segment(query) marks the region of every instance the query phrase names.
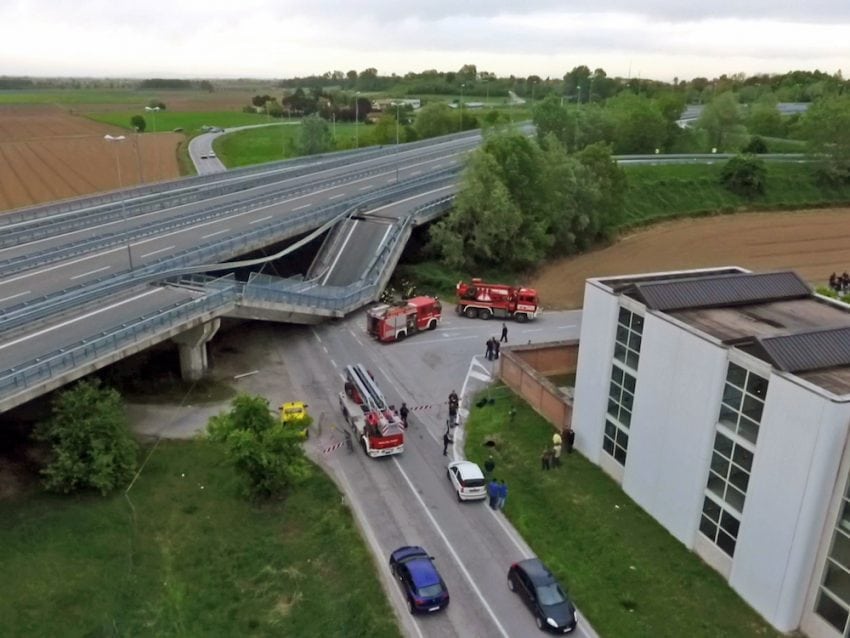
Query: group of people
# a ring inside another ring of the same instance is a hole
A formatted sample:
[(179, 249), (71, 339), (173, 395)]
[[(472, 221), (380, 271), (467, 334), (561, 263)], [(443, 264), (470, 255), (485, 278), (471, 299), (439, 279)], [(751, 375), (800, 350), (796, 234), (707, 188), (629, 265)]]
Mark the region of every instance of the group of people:
[(829, 288), (839, 294), (844, 294), (850, 292), (850, 274), (845, 270), (841, 275), (837, 275), (834, 271), (829, 278)]
[(505, 505), (508, 494), (508, 487), (504, 481), (494, 478), (488, 483), (487, 490), (490, 508), (494, 510), (503, 510)]
[(502, 323), (501, 335), (499, 339), (492, 337), (486, 341), (485, 359), (490, 360), (499, 359), (500, 351), (501, 342), (508, 343), (508, 329), (505, 323)]
[(566, 440), (567, 454), (572, 453), (574, 444), (575, 434), (571, 427), (566, 427), (561, 434), (557, 432), (552, 436), (552, 446), (544, 448), (541, 457), (541, 470), (547, 470), (561, 466), (561, 456), (564, 440)]

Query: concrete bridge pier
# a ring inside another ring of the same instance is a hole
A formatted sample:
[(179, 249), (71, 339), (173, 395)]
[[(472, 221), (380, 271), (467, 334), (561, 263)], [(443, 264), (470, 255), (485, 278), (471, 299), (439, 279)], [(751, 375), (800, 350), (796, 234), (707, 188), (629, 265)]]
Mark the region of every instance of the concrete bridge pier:
[(207, 344), (214, 336), (220, 327), (220, 319), (216, 318), (210, 321), (194, 327), (173, 337), (172, 339), (178, 346), (182, 379), (189, 381), (195, 381), (201, 379), (208, 368)]

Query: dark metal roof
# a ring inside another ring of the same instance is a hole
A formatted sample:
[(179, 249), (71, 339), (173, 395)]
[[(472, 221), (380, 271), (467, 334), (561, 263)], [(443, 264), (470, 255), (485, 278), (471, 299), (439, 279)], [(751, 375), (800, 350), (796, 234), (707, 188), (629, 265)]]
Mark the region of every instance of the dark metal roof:
[(631, 293), (642, 301), (650, 309), (666, 311), (740, 305), (784, 300), (812, 296), (812, 290), (793, 270), (770, 273), (742, 273), (711, 275), (656, 282), (636, 283)]
[(840, 327), (787, 335), (759, 338), (755, 340), (776, 368), (787, 372), (801, 372), (850, 365), (850, 327)]

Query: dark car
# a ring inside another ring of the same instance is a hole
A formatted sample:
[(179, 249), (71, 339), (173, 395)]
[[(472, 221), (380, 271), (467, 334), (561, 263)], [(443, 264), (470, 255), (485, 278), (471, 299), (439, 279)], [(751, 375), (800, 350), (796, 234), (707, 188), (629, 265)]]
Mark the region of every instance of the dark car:
[(550, 570), (536, 557), (512, 564), (508, 573), (508, 585), (511, 590), (518, 594), (534, 616), (539, 629), (563, 634), (572, 632), (576, 626), (576, 609)]
[(404, 546), (394, 551), (391, 555), (389, 563), (394, 577), (398, 579), (406, 597), (408, 608), (411, 613), (424, 612), (435, 612), (449, 605), (449, 594), (445, 583), (433, 563), (433, 558), (420, 546)]

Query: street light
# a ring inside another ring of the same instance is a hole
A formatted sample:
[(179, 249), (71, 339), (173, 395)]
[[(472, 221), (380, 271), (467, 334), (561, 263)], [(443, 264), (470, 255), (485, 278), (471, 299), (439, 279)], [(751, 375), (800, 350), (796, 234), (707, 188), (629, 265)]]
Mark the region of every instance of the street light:
[(158, 106), (154, 107), (146, 106), (145, 109), (146, 112), (152, 112), (153, 114), (154, 133), (156, 133), (156, 113), (162, 109)]
[(463, 90), (465, 87), (465, 83), (461, 83), (460, 88), (460, 97), (459, 110), (460, 114), (459, 123), (459, 131), (462, 132), (463, 128), (463, 119), (462, 121), (463, 113)]
[(359, 149), (359, 132), (358, 128), (359, 122), (359, 97), (360, 93), (358, 90), (355, 94), (355, 147)]
[(399, 132), (400, 110), (399, 112), (400, 102), (393, 102), (392, 104), (396, 109), (396, 145), (398, 148), (399, 142)]
[[(116, 168), (119, 184), (119, 190), (123, 191), (119, 157), (118, 156), (118, 146), (114, 146), (114, 151)], [(114, 136), (107, 134), (103, 138), (108, 142), (113, 142), (117, 143), (125, 140), (127, 138), (124, 135)], [(134, 270), (130, 239), (128, 234), (127, 244), (127, 248), (130, 270)], [(126, 225), (127, 220), (125, 198), (125, 197), (122, 191), (121, 198), (121, 204), (122, 218)]]

